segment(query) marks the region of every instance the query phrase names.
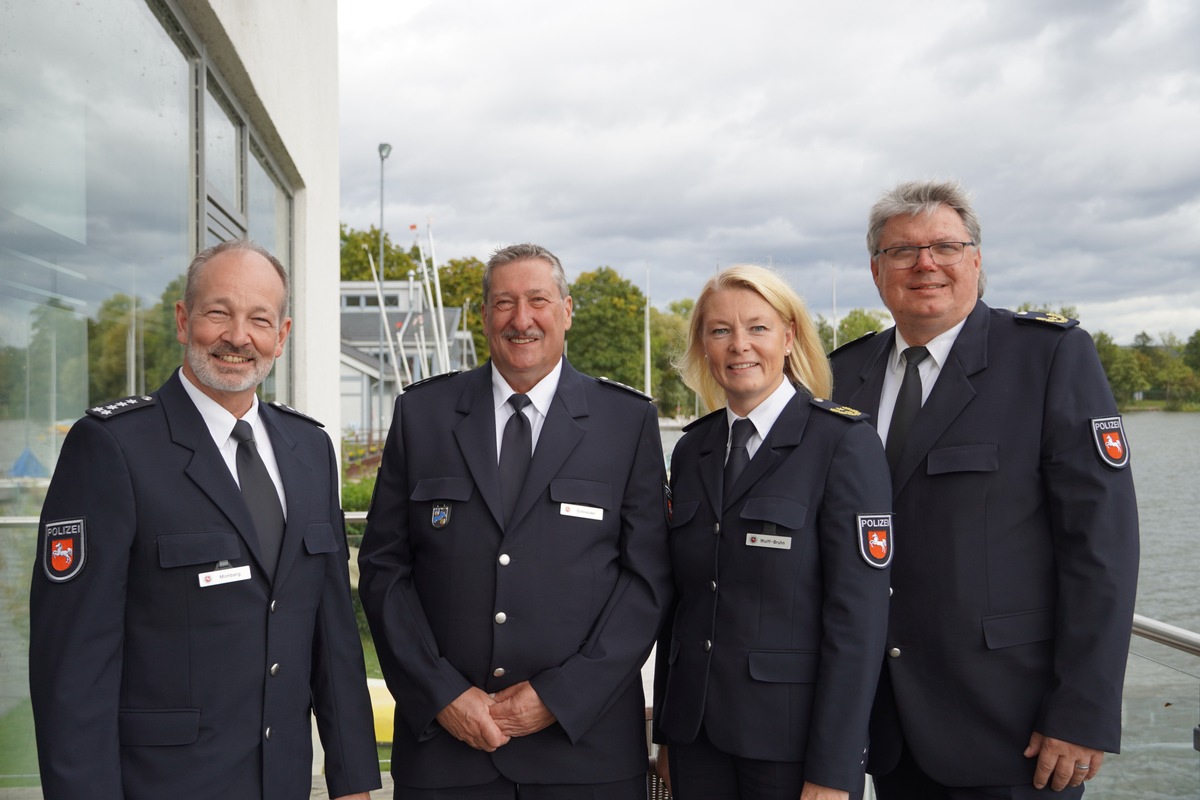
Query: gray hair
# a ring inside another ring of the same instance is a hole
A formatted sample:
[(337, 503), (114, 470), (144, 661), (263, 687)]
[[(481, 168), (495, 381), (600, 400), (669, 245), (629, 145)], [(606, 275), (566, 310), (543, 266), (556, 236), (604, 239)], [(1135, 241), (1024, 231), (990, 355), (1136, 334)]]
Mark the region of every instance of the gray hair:
[[(875, 259), (884, 226), (891, 219), (898, 216), (932, 215), (941, 206), (949, 207), (958, 214), (970, 238), (978, 248), (981, 244), (981, 228), (979, 218), (971, 205), (969, 192), (956, 180), (940, 181), (911, 181), (900, 184), (884, 193), (870, 210), (866, 239), (867, 247), (871, 260)], [(979, 274), (978, 296), (983, 297), (986, 280), (982, 267)]]
[(551, 268), (553, 278), (560, 292), (560, 298), (566, 298), (569, 294), (569, 288), (562, 265), (558, 258), (546, 248), (532, 243), (521, 243), (498, 249), (492, 255), (486, 263), (482, 281), (483, 301), (486, 306), (490, 296), (491, 274), (495, 268), (516, 262), (539, 259), (548, 263)]
[(183, 303), (189, 314), (193, 308), (196, 297), (196, 286), (201, 270), (216, 256), (229, 251), (243, 251), (256, 253), (266, 259), (275, 270), (283, 285), (283, 298), (279, 311), (281, 320), (287, 316), (287, 309), (290, 290), (290, 284), (287, 273), (281, 262), (264, 247), (253, 240), (241, 238), (221, 242), (197, 253), (188, 266)]

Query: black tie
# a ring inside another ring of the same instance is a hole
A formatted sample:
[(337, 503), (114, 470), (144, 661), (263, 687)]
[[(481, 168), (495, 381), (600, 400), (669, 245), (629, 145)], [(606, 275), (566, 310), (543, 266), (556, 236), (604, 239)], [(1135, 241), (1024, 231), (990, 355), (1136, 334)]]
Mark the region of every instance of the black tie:
[(506, 525), (510, 522), (518, 497), (532, 458), (532, 432), (529, 420), (522, 409), (531, 402), (527, 395), (514, 393), (507, 402), (515, 409), (507, 422), (503, 433), (499, 458), (499, 473), (502, 495), (504, 521)]
[(276, 488), (256, 447), (252, 427), (244, 420), (238, 420), (235, 424), (232, 435), (239, 442), (236, 458), (239, 486), (252, 517), (264, 563), (264, 570), (268, 576), (273, 578), (282, 542), (284, 527), (284, 517)]
[(724, 500), (728, 499), (735, 484), (750, 460), (747, 448), (747, 444), (755, 429), (753, 423), (748, 419), (737, 419), (733, 425), (729, 452), (725, 467), (724, 478)]
[(920, 346), (906, 348), (902, 354), (905, 361), (905, 373), (897, 396), (886, 443), (886, 453), (890, 467), (894, 470), (897, 464), (910, 428), (922, 404), (923, 388), (918, 366), (929, 354), (927, 348)]

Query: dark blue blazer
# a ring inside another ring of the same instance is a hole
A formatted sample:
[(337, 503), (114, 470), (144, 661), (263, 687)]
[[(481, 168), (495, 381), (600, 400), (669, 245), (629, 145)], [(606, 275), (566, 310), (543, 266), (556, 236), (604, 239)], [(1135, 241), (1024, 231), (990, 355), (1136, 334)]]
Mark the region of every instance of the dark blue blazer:
[[(635, 777), (646, 770), (645, 705), (639, 671), (657, 635), (670, 592), (664, 493), (665, 468), (655, 410), (644, 396), (579, 374), (566, 362), (510, 525), (502, 525), (491, 365), (414, 386), (398, 397), (360, 555), (360, 591), (387, 682), (397, 704), (392, 771), (398, 784), (430, 788), (487, 783), (502, 775), (519, 783), (601, 783)], [(533, 735), (515, 738), (492, 754), (475, 750), (446, 733), (435, 720), (437, 713), (472, 685), (492, 693), (528, 679), (558, 722)], [(599, 511), (588, 518), (563, 514), (572, 503)]]
[[(978, 303), (967, 319), (926, 402), (916, 418), (893, 477), (898, 547), (894, 568), (886, 670), (893, 692), (882, 691), (872, 722), (871, 772), (889, 772), (899, 755), (900, 732), (925, 771), (942, 784), (962, 786), (1022, 785), (1031, 782), (1035, 763), (1021, 755), (1033, 731), (1102, 750), (1117, 752), (1120, 739), (1120, 704), (1135, 595), (1138, 558), (1138, 520), (1131, 472), (1105, 463), (1094, 440), (1091, 420), (1116, 417), (1117, 409), (1090, 336), (1071, 322), (1043, 322)], [(875, 413), (895, 329), (880, 334), (854, 342), (832, 354), (836, 400)]]
[[(42, 531), (54, 521), (83, 519), (86, 542), (74, 551), (84, 564), (72, 580), (51, 582), (39, 551), (31, 589), (30, 679), (43, 788), (47, 800), (82, 798), (105, 800), (220, 798), (224, 800), (293, 800), (310, 794), (312, 753), (310, 711), (315, 711), (324, 749), (331, 797), (380, 786), (361, 647), (352, 609), (336, 462), (328, 436), (312, 420), (262, 404), (259, 411), (269, 431), (287, 498), (287, 523), (274, 581), (264, 577), (250, 513), (199, 412), (175, 374), (146, 402), (105, 419), (83, 417), (67, 435), (42, 512)], [(222, 563), (249, 567), (251, 579), (202, 588), (200, 576)]]
[[(750, 759), (804, 763), (805, 781), (846, 790), (861, 789), (869, 712), (882, 657), (887, 613), (888, 569), (869, 565), (859, 549), (858, 515), (887, 516), (892, 508), (887, 463), (876, 431), (859, 420), (831, 411), (799, 391), (785, 408), (727, 498), (721, 496), (729, 426), (723, 409), (693, 423), (673, 451), (671, 477), (673, 500), (670, 540), (678, 607), (657, 648), (655, 735), (659, 742), (692, 742), (702, 725), (711, 743), (725, 752)], [(788, 549), (752, 546), (747, 537), (764, 535), (788, 543)]]

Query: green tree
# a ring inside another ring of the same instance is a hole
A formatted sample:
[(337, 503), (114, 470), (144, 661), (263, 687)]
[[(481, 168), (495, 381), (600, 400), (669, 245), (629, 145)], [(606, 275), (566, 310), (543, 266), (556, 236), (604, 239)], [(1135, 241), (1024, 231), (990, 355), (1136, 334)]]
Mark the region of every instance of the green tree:
[(651, 351), (651, 373), (652, 389), (661, 417), (691, 416), (695, 407), (695, 395), (686, 385), (673, 364), (686, 348), (688, 316), (674, 311), (664, 312), (652, 307), (650, 311)]
[(1110, 365), (1104, 368), (1115, 400), (1119, 408), (1127, 407), (1137, 392), (1143, 392), (1151, 387), (1142, 370), (1141, 363), (1135, 352), (1128, 348), (1117, 347)]
[(859, 338), (868, 333), (882, 331), (890, 322), (890, 315), (884, 310), (868, 310), (857, 308), (847, 313), (839, 323), (838, 327), (837, 345), (841, 345)]
[(623, 278), (612, 267), (604, 266), (594, 271), (582, 273), (571, 286), (573, 302), (573, 323), (567, 337), (569, 358), (576, 368), (591, 375), (602, 376), (639, 388), (643, 382), (643, 320), (645, 297), (636, 285)]
[[(341, 281), (372, 281), (370, 260), (379, 261), (379, 229), (373, 226), (366, 231), (355, 230), (342, 223), (340, 227), (340, 255)], [(407, 277), (407, 271), (419, 269), (420, 260), (418, 248), (414, 245), (407, 250), (398, 248), (385, 232), (384, 237), (384, 252), (386, 275), (382, 277), (386, 280), (401, 280)], [(375, 263), (376, 270), (380, 271), (380, 265)]]
[(834, 329), (830, 322), (822, 315), (817, 315), (814, 321), (824, 352), (828, 354), (834, 350)]
[(444, 266), (439, 268), (439, 276), (444, 308), (461, 307), (466, 303), (467, 313), (467, 324), (474, 340), (477, 355), (481, 364), (488, 356), (489, 349), (483, 327), (481, 314), (482, 306), (482, 280), (485, 264), (477, 258), (470, 257), (463, 259), (452, 259)]
[(1200, 374), (1200, 329), (1197, 329), (1189, 338), (1183, 348), (1183, 360), (1195, 373)]

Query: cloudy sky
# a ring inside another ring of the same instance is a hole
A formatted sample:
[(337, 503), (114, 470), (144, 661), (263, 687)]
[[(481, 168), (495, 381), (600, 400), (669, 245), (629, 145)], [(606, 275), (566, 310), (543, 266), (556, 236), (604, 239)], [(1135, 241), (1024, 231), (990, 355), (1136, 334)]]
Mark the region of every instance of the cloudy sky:
[(835, 281), (838, 311), (882, 307), (870, 279), (864, 241), (866, 212), (882, 190), (909, 178), (958, 178), (972, 191), (983, 222), (983, 259), (992, 306), (1074, 304), (1085, 326), (1127, 344), (1136, 333), (1190, 335), (1200, 324), (1200, 5), (1192, 0), (966, 0), (809, 2), (805, 1), (615, 0), (587, 4), (545, 0), (340, 0), (342, 221), (363, 230), (380, 221), (380, 141), (394, 146), (385, 166), (385, 228), (399, 243), (410, 240), (409, 224), (433, 222), (437, 259), (487, 255), (499, 245), (535, 240), (559, 254), (570, 276), (608, 264), (648, 291), (656, 306), (694, 295), (716, 267), (742, 262), (773, 265), (806, 297), (812, 311), (832, 318)]

